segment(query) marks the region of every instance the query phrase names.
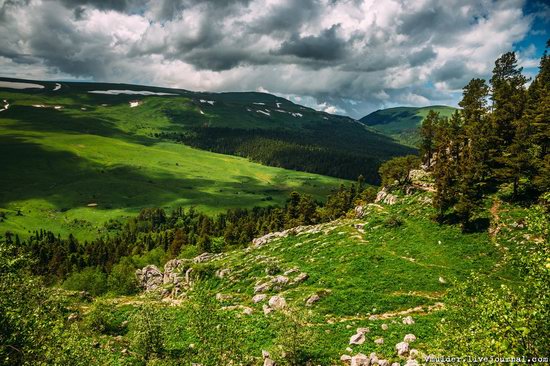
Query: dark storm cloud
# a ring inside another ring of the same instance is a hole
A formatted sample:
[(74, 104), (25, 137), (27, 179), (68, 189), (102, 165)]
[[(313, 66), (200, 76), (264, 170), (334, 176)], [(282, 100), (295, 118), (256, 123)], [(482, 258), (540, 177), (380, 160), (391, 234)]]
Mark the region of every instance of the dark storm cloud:
[(398, 0), (371, 1), (353, 0), (90, 0), (8, 0), (0, 3), (0, 75), (25, 77), (29, 73), (51, 79), (57, 77), (84, 77), (96, 80), (145, 83), (199, 90), (267, 90), (329, 112), (350, 113), (357, 118), (370, 109), (397, 104), (420, 105), (432, 102), (455, 103), (457, 92), (470, 77), (487, 77), (495, 58), (511, 48), (529, 32), (532, 19), (522, 13), (523, 0), (488, 1), (468, 0), (405, 2)]
[[(142, 7), (146, 4), (147, 0), (61, 0), (61, 3), (66, 7), (70, 9), (76, 9), (82, 6), (89, 6), (101, 10), (106, 10), (125, 11), (123, 12), (131, 11), (135, 11)], [(55, 0), (48, 0), (53, 1)]]
[(279, 50), (273, 52), (276, 54), (298, 56), (296, 57), (324, 61), (333, 61), (341, 58), (345, 55), (346, 43), (344, 40), (338, 37), (337, 32), (338, 26), (334, 24), (331, 28), (323, 30), (318, 36), (311, 36), (301, 37), (295, 34), (288, 40), (283, 42)]

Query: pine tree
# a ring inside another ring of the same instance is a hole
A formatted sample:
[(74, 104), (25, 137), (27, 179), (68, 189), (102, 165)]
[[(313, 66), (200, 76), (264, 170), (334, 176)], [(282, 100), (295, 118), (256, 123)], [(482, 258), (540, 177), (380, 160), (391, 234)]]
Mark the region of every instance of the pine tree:
[(425, 165), (431, 167), (432, 159), (435, 147), (435, 130), (438, 123), (439, 117), (439, 113), (430, 110), (427, 116), (423, 121), (420, 129), (421, 141), (420, 148), (421, 152), (421, 156)]
[(480, 205), (487, 181), (490, 177), (491, 149), (493, 140), (488, 116), (487, 101), (489, 89), (484, 79), (472, 79), (463, 90), (463, 99), (458, 103), (462, 107), (463, 121), (462, 147), (460, 146), (459, 160), (457, 166), (459, 181), (457, 185), (457, 201), (455, 205), (455, 209), (464, 227), (468, 225), (473, 214)]
[(525, 85), (528, 79), (521, 74), (522, 68), (517, 66), (517, 60), (514, 52), (507, 52), (497, 59), (493, 71), (493, 75), (490, 81), (492, 88), (493, 128), (495, 129), (496, 135), (503, 147), (509, 146), (513, 141), (515, 134), (515, 122), (521, 118), (526, 104), (526, 94)]

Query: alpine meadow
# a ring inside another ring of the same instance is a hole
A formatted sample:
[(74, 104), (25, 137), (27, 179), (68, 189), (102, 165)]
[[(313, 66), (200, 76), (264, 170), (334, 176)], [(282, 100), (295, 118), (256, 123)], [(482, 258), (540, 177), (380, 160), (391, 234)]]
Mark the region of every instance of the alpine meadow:
[(398, 1), (252, 0), (228, 2), (183, 0), (78, 1), (30, 0), (0, 4), (0, 365), (301, 366), (395, 366), (492, 364), (541, 365), (550, 363), (550, 74), (549, 5), (544, 1)]

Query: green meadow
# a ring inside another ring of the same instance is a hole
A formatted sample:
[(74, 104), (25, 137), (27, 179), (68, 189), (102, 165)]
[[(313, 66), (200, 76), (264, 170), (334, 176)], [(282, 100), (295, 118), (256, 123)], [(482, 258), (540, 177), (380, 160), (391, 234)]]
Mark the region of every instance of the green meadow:
[[(151, 136), (157, 131), (179, 131), (179, 126), (158, 111), (168, 107), (188, 116), (184, 120), (190, 123), (202, 116), (200, 108), (183, 95), (171, 96), (101, 95), (90, 94), (73, 86), (71, 90), (62, 89), (58, 92), (0, 91), (0, 98), (10, 101), (9, 109), (0, 113), (0, 207), (5, 216), (0, 225), (0, 232), (10, 231), (25, 236), (31, 231), (41, 228), (65, 235), (72, 234), (83, 239), (91, 238), (109, 229), (108, 221), (134, 215), (145, 207), (162, 207), (168, 209), (180, 206), (188, 207), (192, 206), (209, 213), (217, 213), (229, 208), (261, 206), (282, 203), (292, 190), (298, 190), (320, 199), (344, 181), (333, 178), (260, 165), (242, 158), (202, 151), (180, 144), (160, 140)], [(138, 98), (143, 104), (131, 109), (128, 101)]]

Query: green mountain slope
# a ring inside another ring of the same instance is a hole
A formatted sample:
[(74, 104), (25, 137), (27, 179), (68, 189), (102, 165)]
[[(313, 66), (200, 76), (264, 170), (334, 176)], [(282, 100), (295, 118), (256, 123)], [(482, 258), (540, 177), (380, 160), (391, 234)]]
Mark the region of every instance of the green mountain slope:
[(417, 129), (430, 110), (434, 110), (435, 112), (439, 112), (441, 117), (449, 117), (457, 108), (445, 106), (428, 106), (426, 107), (398, 107), (379, 110), (372, 113), (360, 119), (364, 124), (385, 135), (393, 138), (403, 144), (410, 146), (416, 146), (419, 140), (418, 131)]
[[(513, 232), (504, 229), (493, 237), (487, 233), (463, 234), (458, 226), (442, 226), (430, 220), (435, 212), (429, 201), (430, 193), (420, 192), (410, 196), (399, 195), (395, 205), (370, 204), (365, 207), (364, 217), (343, 219), (315, 226), (305, 227), (293, 234), (281, 234), (260, 245), (192, 260), (184, 258), (182, 267), (176, 272), (183, 278), (185, 273), (191, 273), (191, 278), (201, 278), (206, 289), (189, 291), (188, 296), (162, 300), (149, 296), (139, 296), (99, 299), (95, 303), (117, 319), (109, 332), (105, 331), (98, 351), (112, 347), (112, 341), (118, 337), (117, 352), (111, 352), (109, 357), (130, 362), (137, 354), (122, 351), (134, 336), (121, 325), (127, 319), (132, 327), (133, 315), (149, 303), (156, 308), (154, 322), (163, 325), (166, 357), (174, 354), (180, 362), (200, 360), (201, 353), (186, 352), (190, 344), (196, 344), (196, 317), (200, 316), (205, 345), (208, 349), (216, 347), (215, 328), (217, 324), (230, 325), (221, 338), (227, 348), (234, 347), (253, 360), (250, 364), (260, 364), (262, 350), (268, 350), (273, 358), (282, 363), (281, 344), (291, 342), (316, 364), (338, 365), (341, 354), (375, 353), (381, 359), (404, 363), (406, 358), (396, 356), (395, 346), (409, 333), (417, 337), (410, 347), (419, 350), (418, 360), (432, 352), (440, 335), (437, 330), (445, 317), (445, 294), (457, 284), (461, 283), (473, 273), (486, 279), (496, 286), (518, 280), (517, 275), (506, 261), (506, 251), (515, 244), (513, 238), (524, 233), (524, 229), (516, 226)], [(510, 227), (526, 212), (507, 205), (493, 212), (495, 227)], [(350, 339), (359, 328), (370, 328), (361, 344), (350, 345)], [(286, 316), (270, 300), (274, 295), (285, 298)], [(99, 313), (77, 310), (83, 316), (85, 326)], [(405, 324), (403, 318), (411, 316), (414, 322)], [(92, 337), (100, 337), (101, 332), (92, 331)], [(306, 301), (317, 294), (317, 301)], [(165, 287), (169, 292), (173, 286), (166, 283)]]
[(162, 97), (140, 98), (145, 102), (138, 107), (130, 108), (128, 102), (137, 96), (97, 96), (84, 92), (72, 92), (76, 89), (101, 86), (79, 84), (53, 91), (54, 83), (45, 83), (49, 91), (1, 89), (0, 98), (9, 101), (8, 109), (0, 112), (0, 165), (3, 173), (0, 182), (0, 232), (10, 231), (25, 236), (32, 230), (41, 228), (65, 235), (72, 234), (82, 238), (91, 238), (109, 228), (104, 225), (111, 219), (135, 215), (142, 207), (163, 207), (168, 209), (180, 206), (194, 206), (204, 211), (213, 213), (234, 207), (264, 206), (283, 202), (292, 190), (307, 192), (320, 200), (344, 180), (312, 174), (264, 166), (238, 157), (216, 154), (153, 137), (152, 132), (178, 127), (167, 117), (159, 112), (167, 102), (192, 110), (198, 110), (197, 106), (186, 107), (184, 103), (191, 103), (190, 99), (180, 95), (165, 101)]

